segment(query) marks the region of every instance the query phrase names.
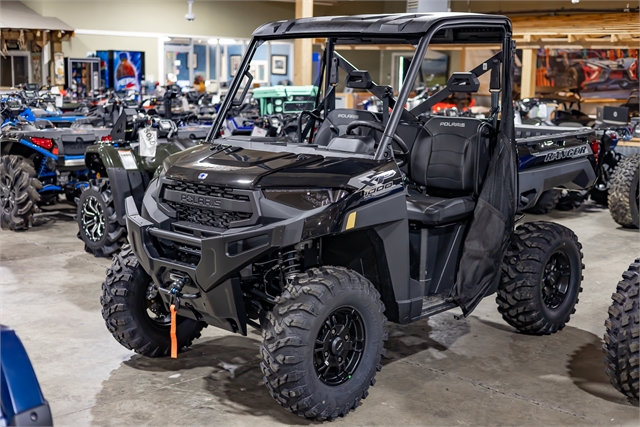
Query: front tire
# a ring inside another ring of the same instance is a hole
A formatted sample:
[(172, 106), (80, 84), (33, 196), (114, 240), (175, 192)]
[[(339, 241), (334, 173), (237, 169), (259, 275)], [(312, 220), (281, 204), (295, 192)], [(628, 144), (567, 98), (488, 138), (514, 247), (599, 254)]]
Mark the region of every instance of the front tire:
[(37, 205), (41, 198), (38, 191), (42, 189), (42, 183), (37, 179), (35, 170), (31, 161), (21, 156), (15, 155), (5, 155), (0, 160), (0, 228), (16, 231), (27, 229), (32, 225), (33, 214), (37, 211)]
[(633, 154), (622, 159), (618, 164), (612, 175), (608, 201), (610, 213), (615, 222), (626, 228), (639, 228), (640, 224), (639, 212), (640, 194), (639, 182), (640, 172), (640, 154)]
[(367, 398), (369, 387), (375, 384), (375, 375), (381, 368), (381, 357), (384, 351), (383, 345), (386, 338), (384, 308), (378, 292), (368, 280), (356, 272), (340, 267), (321, 267), (311, 269), (295, 277), (293, 283), (287, 286), (274, 308), (268, 315), (263, 329), (262, 360), (261, 366), (266, 384), (272, 396), (289, 411), (303, 417), (319, 421), (332, 420), (339, 416), (344, 416), (357, 407), (362, 399)]
[(569, 228), (550, 222), (535, 222), (525, 224), (514, 231), (509, 249), (505, 255), (501, 280), (496, 299), (499, 311), (506, 322), (523, 333), (532, 334), (551, 334), (563, 329), (575, 310), (581, 288), (583, 264), (581, 246), (575, 234)]
[[(170, 316), (153, 285), (151, 277), (145, 272), (129, 246), (125, 246), (121, 252), (114, 256), (112, 266), (107, 269), (107, 276), (102, 285), (101, 311), (107, 327), (117, 341), (126, 348), (146, 356), (153, 357), (167, 356), (171, 350), (170, 329)], [(206, 325), (191, 319), (177, 316), (177, 328), (176, 332), (179, 349), (190, 346), (195, 338), (199, 338), (201, 331)]]
[(97, 257), (108, 257), (118, 251), (126, 241), (126, 228), (118, 223), (113, 197), (108, 180), (104, 179), (90, 180), (88, 187), (84, 189), (78, 200), (77, 210), (78, 236), (85, 244), (85, 251)]
[(617, 285), (616, 291), (612, 296), (613, 301), (608, 311), (609, 316), (605, 323), (606, 330), (604, 338), (603, 350), (605, 354), (605, 370), (613, 386), (629, 398), (631, 402), (637, 405), (639, 397), (640, 359), (640, 305), (639, 301), (640, 289), (640, 258), (635, 261), (623, 275), (623, 279)]

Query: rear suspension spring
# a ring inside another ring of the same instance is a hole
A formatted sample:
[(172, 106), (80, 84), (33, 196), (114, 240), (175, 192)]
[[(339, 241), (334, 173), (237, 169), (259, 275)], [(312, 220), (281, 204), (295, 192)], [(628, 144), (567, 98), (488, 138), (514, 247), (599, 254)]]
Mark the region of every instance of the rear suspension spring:
[(37, 176), (39, 177), (43, 175), (48, 171), (47, 162), (47, 157), (45, 156), (43, 156), (38, 169)]

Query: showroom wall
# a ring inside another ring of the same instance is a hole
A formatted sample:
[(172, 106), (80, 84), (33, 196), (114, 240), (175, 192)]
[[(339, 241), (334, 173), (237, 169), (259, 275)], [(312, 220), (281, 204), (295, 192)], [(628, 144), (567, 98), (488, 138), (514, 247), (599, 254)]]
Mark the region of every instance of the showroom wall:
[[(157, 37), (176, 35), (195, 37), (249, 38), (252, 32), (260, 25), (266, 22), (295, 18), (295, 3), (276, 1), (195, 1), (193, 7), (196, 20), (190, 23), (183, 18), (187, 10), (187, 0), (113, 0), (108, 2), (87, 0), (24, 0), (23, 3), (42, 15), (57, 17), (77, 30), (74, 38), (69, 43), (63, 43), (63, 50), (66, 57), (84, 57), (97, 50), (120, 50), (143, 51), (146, 55), (146, 73), (148, 79), (160, 80), (159, 72), (164, 70), (159, 61), (163, 61), (163, 51)], [(315, 16), (344, 15), (363, 13), (382, 13), (405, 12), (405, 1), (342, 1), (331, 6), (318, 4), (314, 9)], [(242, 2), (242, 8), (237, 7)]]
[(536, 1), (534, 7), (530, 0), (451, 0), (451, 10), (455, 12), (466, 12), (470, 9), (471, 12), (484, 13), (509, 12), (516, 12), (526, 10), (529, 12), (538, 11), (550, 11), (562, 9), (569, 10), (592, 9), (604, 9), (608, 10), (617, 9), (623, 9), (628, 5), (631, 7), (638, 7), (638, 1), (620, 1), (582, 0), (575, 4), (568, 0), (556, 0)]

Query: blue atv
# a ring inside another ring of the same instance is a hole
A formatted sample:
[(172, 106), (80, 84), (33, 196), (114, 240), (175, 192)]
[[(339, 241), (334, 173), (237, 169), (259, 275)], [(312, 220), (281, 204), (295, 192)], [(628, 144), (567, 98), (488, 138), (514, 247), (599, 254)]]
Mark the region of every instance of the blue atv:
[(3, 229), (22, 230), (29, 228), (32, 224), (33, 216), (38, 210), (38, 205), (54, 203), (60, 194), (65, 194), (67, 200), (72, 201), (80, 194), (80, 189), (90, 179), (89, 172), (84, 163), (84, 153), (90, 145), (110, 135), (110, 129), (102, 127), (75, 129), (56, 129), (48, 120), (38, 119), (31, 121), (26, 118), (29, 114), (28, 108), (19, 94), (13, 94), (0, 100), (0, 120), (2, 124), (0, 131), (0, 225)]
[(63, 112), (55, 106), (55, 100), (52, 94), (48, 92), (42, 93), (42, 89), (38, 84), (30, 83), (22, 86), (21, 92), (19, 93), (26, 107), (22, 115), (28, 120), (34, 122), (37, 120), (47, 120), (56, 127), (65, 128), (71, 127), (76, 120), (84, 117), (84, 115), (73, 112), (67, 113)]
[(0, 340), (2, 344), (2, 351), (0, 355), (0, 379), (2, 386), (2, 393), (0, 393), (0, 426), (52, 426), (52, 415), (48, 404), (43, 395), (33, 368), (26, 352), (20, 340), (13, 330), (0, 324)]

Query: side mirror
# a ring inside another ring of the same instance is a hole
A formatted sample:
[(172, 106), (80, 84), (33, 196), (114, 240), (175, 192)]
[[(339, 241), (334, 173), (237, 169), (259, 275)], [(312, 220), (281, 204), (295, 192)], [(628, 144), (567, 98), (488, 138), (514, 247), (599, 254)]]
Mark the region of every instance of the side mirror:
[(446, 85), (451, 93), (474, 93), (479, 91), (480, 85), (478, 78), (474, 73), (468, 72), (454, 72), (447, 81)]

